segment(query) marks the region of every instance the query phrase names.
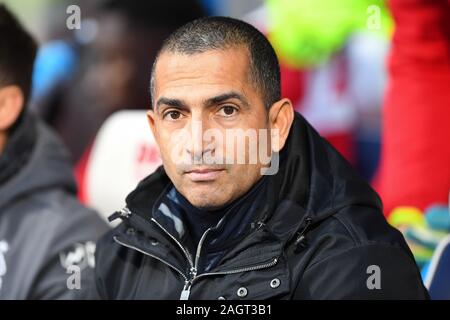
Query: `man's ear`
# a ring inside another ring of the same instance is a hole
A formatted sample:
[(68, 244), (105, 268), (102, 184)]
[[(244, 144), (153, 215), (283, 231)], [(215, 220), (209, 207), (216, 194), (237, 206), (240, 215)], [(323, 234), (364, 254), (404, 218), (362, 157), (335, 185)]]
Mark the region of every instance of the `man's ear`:
[[(290, 100), (285, 98), (278, 101), (272, 105), (269, 111), (269, 122), (270, 128), (276, 130), (272, 130), (271, 136), (272, 146), (272, 151), (279, 152), (284, 146), (287, 140), (291, 126), (293, 122), (294, 118), (294, 109)], [(279, 140), (275, 143), (275, 139)]]
[(18, 86), (14, 85), (11, 85), (0, 88), (0, 131), (6, 131), (15, 123), (22, 111), (24, 102), (24, 96), (22, 90)]
[(157, 139), (157, 133), (155, 119), (156, 116), (154, 110), (148, 110), (147, 113), (147, 119), (150, 127), (152, 131), (153, 135), (156, 141)]

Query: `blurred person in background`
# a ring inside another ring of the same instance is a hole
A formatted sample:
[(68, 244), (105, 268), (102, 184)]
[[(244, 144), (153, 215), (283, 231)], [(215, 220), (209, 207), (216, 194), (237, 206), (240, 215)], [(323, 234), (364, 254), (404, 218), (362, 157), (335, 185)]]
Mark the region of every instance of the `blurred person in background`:
[(385, 210), (388, 215), (396, 206), (414, 206), (423, 211), (432, 204), (448, 204), (450, 187), (450, 0), (391, 0), (390, 3), (397, 26), (394, 34), (389, 62), (389, 79), (383, 112), (383, 139), (382, 160), (379, 175), (379, 190), (385, 204)]
[[(90, 33), (88, 43), (79, 43), (80, 36), (74, 39), (79, 55), (75, 60), (76, 67), (69, 63), (75, 71), (65, 82), (60, 81), (55, 88), (39, 98), (35, 106), (38, 111), (59, 133), (70, 152), (75, 168), (76, 177), (79, 187), (79, 199), (85, 203), (90, 203), (85, 184), (86, 166), (90, 159), (91, 147), (98, 130), (106, 118), (117, 111), (125, 109), (148, 109), (148, 74), (157, 51), (165, 37), (178, 27), (188, 21), (203, 16), (203, 10), (196, 0), (177, 1), (173, 0), (157, 0), (153, 1), (139, 0), (129, 1), (119, 0), (96, 1), (96, 6), (79, 3), (83, 18), (86, 7), (90, 23), (87, 29), (84, 24), (76, 35)], [(66, 57), (66, 62), (71, 57)], [(70, 69), (66, 66), (65, 71)]]
[[(51, 118), (50, 123), (62, 137), (72, 155), (75, 164), (84, 156), (84, 160), (88, 157), (89, 147), (104, 120), (114, 112), (123, 109), (144, 109), (148, 107), (148, 72), (162, 40), (175, 29), (190, 20), (203, 16), (202, 7), (194, 0), (183, 1), (167, 0), (145, 1), (106, 0), (98, 3), (92, 14), (95, 19), (95, 32), (92, 40), (82, 48), (75, 74), (65, 86), (63, 92), (59, 91), (57, 101), (48, 98), (43, 100), (52, 104), (51, 111), (45, 113)], [(48, 109), (48, 106), (42, 105), (38, 109)], [(83, 14), (84, 4), (80, 6)]]
[(108, 228), (96, 213), (81, 206), (76, 198), (76, 187), (68, 154), (60, 141), (52, 131), (27, 110), (31, 87), (33, 65), (37, 48), (35, 41), (4, 6), (0, 4), (0, 214), (0, 299), (59, 299), (88, 298), (93, 273), (95, 242)]
[[(424, 275), (427, 273), (427, 266), (432, 257), (440, 254), (438, 247), (450, 233), (450, 212), (449, 208), (450, 174), (450, 0), (390, 0), (389, 3), (396, 25), (388, 62), (389, 70), (389, 78), (383, 110), (383, 139), (381, 163), (376, 186), (383, 200), (386, 214), (392, 224), (402, 230)], [(446, 297), (450, 296), (448, 289)]]

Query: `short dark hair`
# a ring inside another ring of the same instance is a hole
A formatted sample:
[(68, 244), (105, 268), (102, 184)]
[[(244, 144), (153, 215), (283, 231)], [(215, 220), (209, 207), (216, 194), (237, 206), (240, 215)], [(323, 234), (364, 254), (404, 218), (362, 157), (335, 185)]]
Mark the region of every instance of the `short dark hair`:
[[(281, 99), (280, 69), (277, 57), (273, 48), (265, 36), (254, 27), (243, 21), (227, 17), (205, 17), (190, 22), (178, 29), (165, 40), (158, 56), (162, 53), (169, 52), (187, 54), (193, 54), (202, 53), (209, 50), (219, 50), (242, 46), (247, 48), (249, 55), (250, 64), (249, 68), (251, 80), (262, 95), (265, 107), (269, 109), (271, 105)], [(150, 92), (152, 99), (152, 109), (154, 102), (154, 92), (155, 72), (158, 57), (153, 64), (150, 87)]]
[(23, 28), (17, 20), (4, 5), (0, 5), (0, 87), (11, 85), (16, 85), (20, 87), (24, 95), (25, 102), (29, 97), (31, 89), (33, 68), (37, 50), (37, 44), (30, 34)]

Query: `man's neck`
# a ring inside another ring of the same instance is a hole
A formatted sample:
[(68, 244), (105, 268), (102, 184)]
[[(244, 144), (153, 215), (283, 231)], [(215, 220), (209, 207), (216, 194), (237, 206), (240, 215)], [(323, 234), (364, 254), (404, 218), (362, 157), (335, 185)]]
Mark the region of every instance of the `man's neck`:
[(9, 180), (11, 177), (18, 173), (21, 168), (27, 163), (32, 153), (37, 136), (36, 128), (34, 122), (29, 118), (23, 118), (25, 119), (19, 123), (17, 121), (12, 130), (8, 131), (8, 133), (0, 132), (0, 184), (2, 184)]
[(2, 132), (0, 134), (0, 158), (6, 145), (7, 139), (7, 134)]

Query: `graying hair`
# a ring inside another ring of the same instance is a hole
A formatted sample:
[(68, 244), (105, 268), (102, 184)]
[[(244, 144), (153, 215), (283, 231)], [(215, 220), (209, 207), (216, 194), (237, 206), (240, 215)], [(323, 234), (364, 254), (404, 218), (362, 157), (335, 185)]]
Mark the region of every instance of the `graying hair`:
[(186, 24), (177, 30), (166, 39), (163, 44), (152, 67), (150, 84), (151, 108), (154, 108), (155, 71), (158, 58), (163, 52), (180, 53), (190, 55), (201, 53), (211, 50), (222, 50), (242, 46), (247, 48), (250, 62), (249, 66), (250, 78), (253, 83), (262, 96), (265, 107), (269, 109), (271, 105), (281, 99), (280, 68), (276, 54), (273, 48), (264, 35), (248, 23), (235, 19), (227, 17), (207, 17), (195, 20)]

